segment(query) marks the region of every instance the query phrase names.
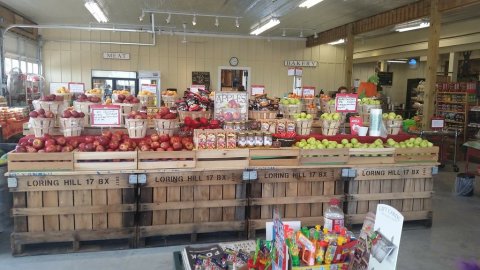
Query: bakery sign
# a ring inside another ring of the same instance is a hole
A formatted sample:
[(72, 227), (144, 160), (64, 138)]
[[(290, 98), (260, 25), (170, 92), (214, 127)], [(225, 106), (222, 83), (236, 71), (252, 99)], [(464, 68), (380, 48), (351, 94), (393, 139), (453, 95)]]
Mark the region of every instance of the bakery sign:
[(285, 60), (284, 63), (285, 66), (290, 67), (317, 67), (318, 63), (317, 61), (309, 60)]
[(129, 53), (115, 52), (104, 52), (103, 54), (103, 58), (106, 59), (124, 60), (130, 60), (130, 55)]

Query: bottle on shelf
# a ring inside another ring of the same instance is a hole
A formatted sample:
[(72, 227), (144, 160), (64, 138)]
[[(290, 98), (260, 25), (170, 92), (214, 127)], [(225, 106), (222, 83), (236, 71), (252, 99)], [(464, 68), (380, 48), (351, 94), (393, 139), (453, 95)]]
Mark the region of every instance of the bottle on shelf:
[(324, 228), (328, 229), (328, 231), (331, 231), (337, 227), (339, 227), (339, 228), (344, 226), (344, 214), (341, 208), (340, 207), (340, 202), (338, 199), (334, 198), (330, 200), (330, 206), (325, 210), (324, 217)]

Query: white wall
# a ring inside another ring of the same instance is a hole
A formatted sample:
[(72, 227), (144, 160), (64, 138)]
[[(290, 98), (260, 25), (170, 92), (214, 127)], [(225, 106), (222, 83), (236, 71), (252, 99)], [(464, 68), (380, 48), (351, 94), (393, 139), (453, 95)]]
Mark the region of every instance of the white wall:
[[(323, 45), (307, 49), (303, 40), (297, 41), (275, 40), (241, 38), (201, 37), (187, 36), (188, 43), (182, 44), (183, 36), (157, 35), (157, 45), (153, 47), (147, 46), (117, 45), (111, 45), (70, 42), (74, 40), (93, 40), (130, 42), (149, 41), (149, 37), (135, 33), (118, 33), (74, 30), (70, 31), (60, 30), (48, 30), (41, 33), (46, 40), (44, 48), (44, 67), (47, 82), (84, 82), (88, 89), (91, 85), (91, 78), (90, 73), (92, 69), (135, 71), (142, 70), (160, 70), (162, 79), (162, 88), (176, 88), (182, 91), (191, 85), (191, 71), (209, 71), (214, 91), (217, 86), (217, 72), (219, 66), (228, 66), (230, 57), (235, 56), (239, 59), (239, 66), (251, 67), (251, 84), (265, 84), (266, 92), (274, 96), (279, 96), (289, 91), (293, 84), (293, 78), (287, 76), (287, 68), (283, 66), (284, 60), (315, 60), (319, 63), (317, 68), (304, 68), (303, 85), (315, 86), (319, 89), (336, 89), (343, 84), (344, 76), (344, 49), (340, 46)], [(102, 52), (123, 52), (130, 53), (131, 60), (106, 60), (102, 58)], [(67, 42), (58, 42), (53, 40), (64, 40)]]

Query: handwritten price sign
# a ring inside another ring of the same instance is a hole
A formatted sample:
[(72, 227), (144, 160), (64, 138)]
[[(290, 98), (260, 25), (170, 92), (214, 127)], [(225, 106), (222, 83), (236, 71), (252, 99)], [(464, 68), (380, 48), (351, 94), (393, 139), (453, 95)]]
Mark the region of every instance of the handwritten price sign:
[(337, 94), (336, 97), (336, 104), (335, 104), (337, 113), (338, 112), (356, 112), (357, 110), (357, 103), (358, 95), (356, 94)]
[(91, 105), (90, 108), (91, 116), (90, 114), (91, 120), (91, 125), (100, 127), (111, 126), (121, 126), (121, 109), (119, 105)]

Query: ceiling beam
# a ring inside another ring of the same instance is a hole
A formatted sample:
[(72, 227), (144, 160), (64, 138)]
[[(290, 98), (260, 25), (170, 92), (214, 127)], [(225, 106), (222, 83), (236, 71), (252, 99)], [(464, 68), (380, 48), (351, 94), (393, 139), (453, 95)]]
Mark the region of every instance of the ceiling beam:
[[(353, 22), (353, 35), (369, 32), (402, 23), (430, 16), (429, 15), (430, 9), (430, 0), (422, 0), (409, 4), (362, 19)], [(318, 33), (318, 38), (314, 38), (314, 35), (307, 37), (306, 46), (311, 47), (335, 41), (346, 37), (346, 24), (320, 33)], [(438, 7), (439, 12), (443, 12), (476, 4), (480, 4), (480, 0), (439, 0)]]

